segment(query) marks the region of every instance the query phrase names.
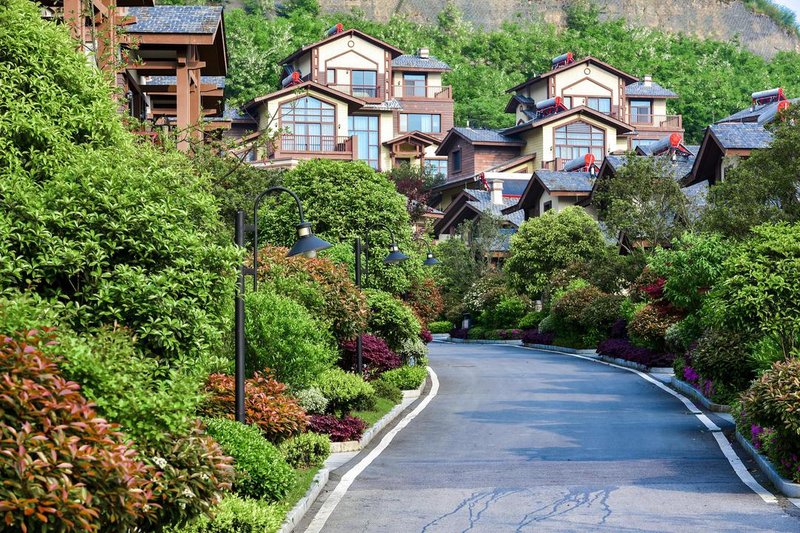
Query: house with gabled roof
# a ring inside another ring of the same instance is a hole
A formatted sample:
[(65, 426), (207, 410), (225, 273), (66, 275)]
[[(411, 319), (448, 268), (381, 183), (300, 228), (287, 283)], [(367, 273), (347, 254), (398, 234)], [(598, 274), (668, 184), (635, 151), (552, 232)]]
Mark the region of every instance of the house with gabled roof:
[(277, 91), (255, 98), (244, 105), (242, 111), (257, 118), (258, 131), (275, 138), (257, 150), (254, 164), (290, 168), (305, 159), (323, 158), (365, 162), (377, 170), (385, 171), (405, 163), (430, 167), (435, 173), (446, 174), (447, 158), (435, 155), (444, 134), (453, 126), (453, 103), (451, 86), (443, 85), (442, 74), (450, 70), (448, 65), (430, 54), (429, 49), (421, 48), (414, 54), (407, 54), (398, 48), (356, 29), (345, 29), (338, 23), (319, 41), (303, 46), (281, 61), (286, 76)]

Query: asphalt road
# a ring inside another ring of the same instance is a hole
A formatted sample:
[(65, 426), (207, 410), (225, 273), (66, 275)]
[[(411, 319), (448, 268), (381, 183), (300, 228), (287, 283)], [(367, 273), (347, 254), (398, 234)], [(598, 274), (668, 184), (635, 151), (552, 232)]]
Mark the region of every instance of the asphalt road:
[[(498, 345), (433, 344), (430, 359), (441, 385), (437, 396), (354, 481), (321, 530), (329, 533), (392, 532), (641, 531), (800, 531), (800, 511), (785, 500), (767, 504), (739, 480), (710, 432), (680, 401), (630, 372), (563, 355)], [(359, 458), (333, 473), (328, 490)], [(301, 527), (306, 527), (323, 501), (318, 501)]]

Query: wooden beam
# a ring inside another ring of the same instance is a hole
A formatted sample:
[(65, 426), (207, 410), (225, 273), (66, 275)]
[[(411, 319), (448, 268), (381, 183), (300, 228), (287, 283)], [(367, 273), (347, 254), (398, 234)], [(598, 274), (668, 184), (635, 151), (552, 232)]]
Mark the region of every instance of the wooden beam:
[[(188, 133), (188, 129), (191, 124), (192, 113), (191, 111), (190, 76), (188, 64), (180, 67), (176, 71), (176, 111), (177, 119), (176, 123), (178, 130), (178, 149), (185, 152), (189, 150)], [(182, 57), (179, 54), (178, 62), (185, 62), (186, 54)]]

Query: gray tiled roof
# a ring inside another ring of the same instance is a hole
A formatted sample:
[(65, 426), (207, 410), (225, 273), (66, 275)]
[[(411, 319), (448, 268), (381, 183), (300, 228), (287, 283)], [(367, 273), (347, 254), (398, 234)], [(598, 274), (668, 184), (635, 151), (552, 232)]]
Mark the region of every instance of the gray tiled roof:
[(475, 142), (496, 142), (500, 143), (507, 142), (519, 143), (521, 141), (516, 138), (502, 134), (499, 130), (477, 129), (462, 127), (456, 127), (454, 130), (469, 140)]
[[(678, 156), (675, 161), (671, 161), (668, 156), (655, 156), (649, 155), (647, 156), (635, 156), (638, 157), (647, 157), (655, 159), (657, 157), (664, 159), (666, 167), (672, 172), (673, 177), (677, 182), (690, 173), (694, 164), (695, 156), (686, 157)], [(625, 165), (627, 161), (627, 156), (623, 155), (606, 155), (605, 160), (615, 172)]]
[[(172, 85), (176, 84), (176, 76), (151, 76), (145, 85)], [(219, 88), (224, 88), (226, 80), (225, 76), (201, 76), (201, 83), (208, 84), (213, 84)]]
[(427, 69), (445, 69), (450, 70), (451, 68), (448, 64), (440, 60), (433, 56), (429, 56), (428, 58), (422, 58), (417, 55), (406, 54), (396, 57), (392, 62), (392, 67), (401, 67)]
[(241, 110), (230, 106), (226, 105), (223, 112), (223, 118), (229, 120), (239, 120), (256, 122), (255, 118), (245, 113), (242, 113)]
[(528, 184), (529, 180), (503, 180), (503, 194), (513, 196), (521, 196)]
[(681, 190), (688, 201), (688, 212), (689, 218), (693, 221), (698, 220), (707, 205), (707, 195), (709, 186), (708, 181), (703, 181), (681, 189)]
[(633, 97), (641, 96), (642, 97), (657, 97), (674, 98), (678, 96), (677, 94), (672, 91), (661, 86), (655, 82), (650, 82), (649, 86), (644, 84), (644, 82), (635, 82), (626, 86), (625, 92), (626, 96)]
[(544, 170), (538, 170), (533, 174), (538, 177), (549, 191), (554, 192), (590, 192), (592, 189), (593, 181), (588, 172), (572, 172)]
[[(748, 107), (718, 121), (715, 123), (742, 122), (757, 122), (761, 124), (767, 123), (773, 119), (777, 112), (779, 102), (772, 102), (772, 103)], [(800, 98), (789, 100), (793, 104), (800, 103)]]
[(526, 105), (535, 105), (535, 100), (524, 95), (519, 94), (516, 94), (512, 97), (520, 103)]
[(767, 148), (770, 144), (772, 140), (772, 134), (768, 131), (760, 124), (732, 122), (733, 123), (713, 124), (709, 127), (724, 149), (754, 149)]
[(122, 27), (128, 33), (166, 33), (189, 34), (211, 34), (216, 30), (221, 20), (222, 12), (222, 6), (179, 6), (165, 5), (163, 6), (128, 7), (128, 15), (136, 18), (136, 23)]
[(509, 222), (517, 227), (521, 225), (524, 220), (524, 213), (519, 211), (506, 215), (502, 214), (502, 210), (517, 203), (518, 199), (503, 197), (503, 205), (492, 204), (491, 199), (491, 194), (489, 191), (477, 190), (468, 190), (467, 193), (476, 200), (468, 200), (468, 203), (483, 213), (490, 213)]

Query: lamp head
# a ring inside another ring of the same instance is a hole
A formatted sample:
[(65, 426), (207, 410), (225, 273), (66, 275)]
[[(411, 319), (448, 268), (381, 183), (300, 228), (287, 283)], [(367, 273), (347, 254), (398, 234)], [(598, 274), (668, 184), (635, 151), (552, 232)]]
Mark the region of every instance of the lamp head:
[(424, 266), (433, 266), (439, 264), (440, 262), (433, 254), (432, 252), (428, 252), (426, 258), (423, 263)]
[(390, 253), (385, 257), (383, 262), (386, 264), (392, 264), (400, 262), (408, 259), (409, 257), (400, 251), (396, 243), (392, 243), (390, 246)]
[(317, 251), (329, 248), (333, 245), (315, 236), (311, 230), (311, 224), (308, 222), (302, 222), (296, 226), (298, 238), (286, 256), (292, 256), (302, 254), (308, 257), (315, 257)]

